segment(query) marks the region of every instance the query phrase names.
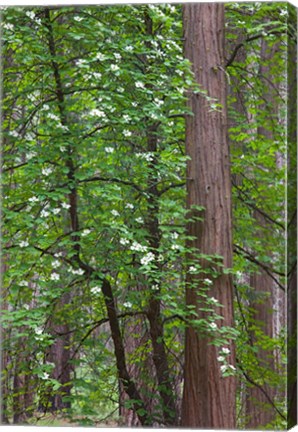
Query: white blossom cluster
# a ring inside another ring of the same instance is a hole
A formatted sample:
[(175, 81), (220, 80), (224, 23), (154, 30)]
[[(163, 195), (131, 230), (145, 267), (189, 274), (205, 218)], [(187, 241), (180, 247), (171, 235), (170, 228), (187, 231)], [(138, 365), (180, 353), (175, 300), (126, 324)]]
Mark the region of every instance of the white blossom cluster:
[(164, 103), (164, 101), (160, 99), (156, 98), (155, 97), (154, 102), (157, 107), (161, 107)]
[(209, 324), (210, 329), (212, 330), (216, 330), (218, 327), (216, 323), (214, 322), (213, 322)]
[(217, 359), (220, 363), (224, 363), (221, 365), (220, 364), (220, 369), (222, 373), (230, 372), (232, 375), (236, 370), (235, 366), (232, 365), (228, 363), (227, 358), (227, 357), (230, 353), (230, 349), (226, 347), (223, 347), (220, 352), (220, 354), (217, 358)]
[(91, 233), (91, 230), (89, 229), (84, 229), (81, 234), (82, 237), (85, 237)]
[(148, 246), (144, 246), (134, 241), (130, 248), (133, 252), (134, 251), (146, 252), (148, 248), (146, 247)]
[(63, 256), (63, 252), (57, 252), (53, 255), (57, 258), (62, 257)]
[(31, 19), (34, 19), (35, 17), (35, 13), (32, 11), (26, 11), (25, 15)]
[(213, 304), (218, 304), (219, 302), (216, 298), (212, 297), (210, 299), (209, 297), (209, 302)]
[(32, 11), (27, 11), (25, 14), (26, 16), (35, 21), (35, 23), (36, 23), (40, 25), (42, 23), (41, 19), (37, 18), (36, 17), (35, 13)]
[(50, 214), (50, 212), (45, 209), (42, 209), (40, 213), (40, 216), (46, 218), (44, 217), (48, 217)]
[(65, 125), (61, 125), (63, 124), (59, 123), (55, 126), (63, 130), (64, 131), (68, 132), (69, 130), (69, 128)]
[(52, 113), (48, 113), (47, 116), (49, 118), (58, 122), (60, 122), (60, 118), (56, 115)]
[(131, 121), (131, 117), (127, 114), (125, 114), (123, 115), (123, 119), (126, 123), (127, 122)]
[(40, 335), (43, 333), (43, 329), (41, 327), (37, 327), (35, 329), (34, 328), (35, 334)]
[(92, 109), (90, 112), (90, 115), (92, 116), (101, 117), (99, 118), (104, 117), (105, 117), (105, 112), (101, 110), (94, 108), (96, 109)]
[(17, 138), (19, 137), (19, 133), (15, 130), (12, 131), (11, 132), (10, 130), (9, 135), (14, 137)]
[(4, 23), (3, 26), (4, 29), (12, 31), (14, 30), (14, 25), (10, 23)]
[(45, 372), (44, 373), (41, 377), (41, 379), (46, 380), (49, 378), (49, 373)]
[(146, 160), (148, 162), (152, 161), (154, 156), (153, 153), (149, 152), (146, 152), (142, 153), (136, 153), (136, 157), (142, 159)]
[(120, 69), (118, 65), (116, 64), (111, 64), (110, 69), (115, 72), (119, 70)]
[(223, 364), (225, 365), (221, 365), (220, 368), (222, 373), (224, 373), (230, 370), (231, 371), (236, 371), (236, 370), (235, 366), (234, 366), (230, 364)]
[(96, 295), (97, 294), (101, 293), (101, 287), (97, 286), (93, 286), (95, 287), (92, 287), (90, 291), (91, 291), (91, 293)]
[(141, 264), (143, 265), (147, 265), (151, 262), (155, 260), (155, 256), (152, 252), (148, 252), (146, 255), (141, 258)]
[(100, 72), (93, 72), (92, 75), (93, 78), (97, 79), (101, 79), (102, 75)]
[(45, 176), (49, 176), (53, 171), (51, 167), (45, 167), (43, 168), (42, 169), (42, 174)]
[(76, 66), (80, 67), (84, 66), (87, 62), (85, 59), (78, 59), (76, 62)]
[(126, 137), (130, 137), (132, 134), (132, 132), (128, 130), (123, 130), (123, 135)]
[(136, 80), (135, 85), (137, 88), (141, 88), (144, 89), (145, 87), (144, 83), (140, 82), (141, 81), (137, 81)]
[(57, 273), (53, 272), (50, 277), (51, 280), (56, 281), (60, 280), (60, 275)]
[(82, 275), (84, 274), (84, 270), (82, 269), (74, 269), (72, 268), (68, 270), (69, 272), (75, 275)]
[(96, 59), (100, 61), (104, 61), (106, 57), (101, 53), (97, 53), (96, 58)]
[(204, 278), (204, 283), (207, 285), (211, 285), (213, 283), (212, 280), (211, 280), (207, 278), (205, 280)]
[(29, 246), (29, 242), (27, 241), (21, 241), (19, 244), (19, 245), (21, 248), (25, 248), (25, 247)]

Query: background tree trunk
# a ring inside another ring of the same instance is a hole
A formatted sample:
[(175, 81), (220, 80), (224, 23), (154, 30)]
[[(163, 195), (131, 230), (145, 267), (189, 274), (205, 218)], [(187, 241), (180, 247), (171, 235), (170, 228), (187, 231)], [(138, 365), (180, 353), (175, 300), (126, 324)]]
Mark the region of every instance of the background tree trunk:
[(287, 350), (288, 364), (288, 371), (287, 406), (288, 410), (287, 417), (288, 429), (297, 425), (297, 31), (297, 9), (288, 3), (289, 21), (292, 30), (295, 34), (288, 36), (288, 49), (287, 54), (288, 96), (287, 104), (288, 110), (287, 125), (288, 147), (288, 158), (287, 162), (288, 174), (288, 188), (287, 192), (288, 198), (287, 205), (288, 209), (288, 254), (287, 263), (288, 287), (287, 296), (287, 316), (288, 338)]
[[(273, 372), (275, 368), (274, 355), (273, 349), (266, 350), (259, 347), (256, 357), (260, 368), (260, 380), (265, 381), (259, 386), (253, 385), (248, 387), (247, 392), (246, 412), (247, 420), (246, 428), (254, 429), (272, 422), (274, 420), (276, 413), (273, 405), (269, 403), (269, 398), (273, 403), (276, 391), (277, 390), (268, 384), (264, 375), (264, 369)], [(254, 309), (253, 320), (255, 326), (267, 337), (271, 338), (274, 336), (273, 325), (277, 317), (273, 312), (275, 290), (274, 282), (270, 276), (261, 268), (257, 272), (251, 275), (250, 284), (254, 294), (255, 301), (251, 302), (250, 307)], [(273, 47), (269, 47), (265, 39), (261, 39), (261, 57), (260, 75), (260, 81), (263, 87), (263, 96), (265, 103), (260, 107), (269, 115), (264, 118), (263, 125), (258, 127), (257, 133), (260, 140), (274, 141), (274, 131), (272, 127), (272, 118), (277, 115), (278, 108), (274, 95), (275, 90), (272, 83), (274, 79), (271, 73), (271, 67), (275, 54), (280, 47), (275, 43)], [(263, 238), (263, 243), (267, 244), (270, 249), (270, 239), (272, 228), (270, 224), (259, 212), (255, 211), (254, 216), (257, 228), (258, 238)], [(258, 337), (253, 331), (251, 337), (252, 343), (257, 347)]]
[[(224, 5), (213, 3), (184, 5), (183, 13), (185, 48), (185, 56), (192, 62), (195, 78), (201, 89), (207, 92), (209, 99), (200, 94), (190, 94), (189, 105), (194, 115), (186, 118), (186, 152), (191, 158), (188, 164), (187, 181), (187, 189), (188, 193), (187, 206), (200, 205), (206, 209), (198, 215), (203, 217), (203, 222), (189, 223), (189, 234), (196, 239), (188, 245), (198, 249), (198, 253), (210, 255), (217, 254), (222, 256), (224, 266), (230, 268), (232, 264), (231, 188), (230, 179), (229, 151), (227, 139), (226, 80), (224, 69)], [(223, 378), (217, 358), (219, 349), (210, 344), (210, 338), (199, 334), (194, 328), (189, 327), (186, 331), (185, 366), (185, 378), (182, 408), (182, 426), (206, 428), (235, 428), (235, 399), (236, 385), (234, 376)], [(224, 307), (220, 312), (223, 317), (222, 325), (229, 326), (233, 325), (233, 287), (230, 275), (222, 274), (214, 280), (208, 295), (215, 297)], [(196, 306), (199, 317), (206, 318), (199, 310), (199, 303), (197, 293), (202, 282), (197, 278), (197, 288), (186, 288), (186, 304)], [(231, 351), (228, 360), (230, 364), (235, 365), (234, 347), (232, 342), (229, 347)], [(206, 269), (210, 268), (210, 263), (201, 260), (200, 265)], [(215, 110), (213, 103), (219, 104)], [(189, 274), (188, 281), (192, 281)]]
[(52, 373), (52, 377), (61, 383), (61, 386), (58, 391), (50, 395), (48, 403), (49, 402), (48, 410), (52, 412), (59, 411), (66, 408), (70, 408), (71, 405), (70, 400), (64, 399), (70, 396), (71, 388), (71, 374), (73, 367), (70, 362), (72, 353), (70, 345), (71, 343), (68, 323), (63, 317), (64, 309), (70, 302), (71, 294), (65, 293), (59, 300), (54, 312), (49, 326), (49, 330), (53, 335), (55, 341), (48, 351), (47, 361), (56, 364)]

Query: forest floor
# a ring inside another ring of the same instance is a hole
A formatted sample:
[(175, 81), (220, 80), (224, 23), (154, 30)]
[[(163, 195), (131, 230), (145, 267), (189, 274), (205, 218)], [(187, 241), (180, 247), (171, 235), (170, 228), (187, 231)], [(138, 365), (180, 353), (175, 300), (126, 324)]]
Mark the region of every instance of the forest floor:
[(109, 420), (102, 423), (97, 420), (99, 419), (94, 419), (94, 422), (90, 421), (86, 421), (85, 419), (81, 417), (73, 418), (71, 419), (60, 414), (48, 414), (42, 415), (38, 414), (40, 415), (33, 416), (29, 422), (31, 425), (38, 426), (59, 427), (57, 426), (64, 427), (89, 426), (92, 427), (117, 427), (118, 423), (114, 420)]

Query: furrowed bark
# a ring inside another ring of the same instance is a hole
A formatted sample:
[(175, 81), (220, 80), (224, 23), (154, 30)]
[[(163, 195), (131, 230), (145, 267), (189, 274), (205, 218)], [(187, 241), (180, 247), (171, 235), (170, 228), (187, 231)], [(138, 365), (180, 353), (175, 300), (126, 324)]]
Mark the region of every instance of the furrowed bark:
[[(198, 250), (198, 254), (215, 255), (222, 255), (224, 267), (230, 268), (232, 264), (232, 237), (231, 190), (229, 149), (227, 140), (226, 79), (224, 68), (224, 5), (217, 3), (199, 3), (183, 5), (184, 41), (185, 55), (192, 63), (195, 78), (201, 89), (205, 91), (213, 103), (218, 104), (216, 110), (203, 94), (189, 94), (188, 103), (193, 115), (186, 118), (186, 153), (191, 157), (187, 169), (187, 206), (198, 205), (204, 208), (203, 212), (192, 211), (193, 215), (204, 217), (202, 222), (189, 223), (188, 233), (196, 239), (189, 242), (189, 246)], [(204, 336), (191, 326), (186, 331), (184, 389), (182, 407), (182, 427), (219, 428), (235, 429), (235, 410), (236, 388), (235, 376), (222, 377), (220, 365), (217, 359), (218, 349), (210, 344), (211, 337)], [(233, 326), (233, 288), (231, 275), (222, 274), (211, 282), (213, 282), (207, 294), (216, 298), (224, 307), (219, 311), (223, 318), (222, 323), (217, 325)], [(206, 319), (207, 315), (200, 311), (200, 301), (197, 293), (202, 283), (202, 277), (194, 278), (190, 273), (186, 280), (193, 285), (186, 288), (186, 303), (196, 308), (198, 317)], [(229, 345), (230, 353), (227, 361), (235, 367), (235, 358), (234, 345), (232, 340)], [(208, 271), (210, 264), (200, 259), (200, 265)]]

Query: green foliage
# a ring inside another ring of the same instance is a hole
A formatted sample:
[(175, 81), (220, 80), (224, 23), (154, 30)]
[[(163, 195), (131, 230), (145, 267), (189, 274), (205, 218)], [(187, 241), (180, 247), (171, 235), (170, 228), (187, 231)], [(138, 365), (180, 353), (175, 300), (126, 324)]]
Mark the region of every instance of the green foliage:
[[(49, 10), (49, 21), (44, 8), (6, 8), (3, 12), (3, 206), (3, 228), (2, 235), (4, 275), (1, 321), (4, 329), (3, 348), (9, 360), (3, 373), (8, 417), (14, 414), (14, 401), (21, 391), (14, 383), (14, 377), (31, 377), (30, 387), (21, 390), (34, 395), (30, 412), (60, 393), (71, 406), (64, 415), (84, 425), (95, 424), (118, 418), (119, 394), (117, 369), (101, 284), (105, 277), (111, 283), (124, 340), (128, 367), (137, 366), (143, 396), (157, 401), (148, 415), (152, 422), (162, 422), (163, 405), (160, 394), (169, 390), (157, 384), (152, 369), (153, 346), (146, 316), (152, 302), (158, 301), (163, 334), (156, 342), (165, 346), (172, 382), (181, 387), (185, 327), (191, 326), (217, 347), (223, 378), (235, 374), (244, 383), (240, 368), (229, 365), (225, 350), (231, 340), (236, 340), (239, 365), (257, 384), (268, 382), (280, 390), (284, 384), (284, 326), (275, 337), (268, 337), (254, 317), (254, 304), (265, 304), (266, 298), (251, 290), (247, 278), (266, 266), (284, 283), (284, 235), (283, 216), (286, 163), (275, 163), (285, 151), (285, 109), (283, 84), (286, 51), (282, 43), (286, 26), (285, 3), (235, 3), (227, 5), (227, 42), (233, 44), (258, 34), (259, 38), (245, 43), (245, 59), (236, 58), (227, 72), (232, 91), (229, 100), (230, 130), (233, 188), (234, 241), (245, 253), (235, 253), (233, 269), (223, 267), (221, 256), (203, 254), (189, 246), (192, 239), (187, 233), (187, 223), (203, 222), (201, 206), (186, 210), (186, 166), (189, 159), (184, 150), (184, 118), (191, 113), (186, 103), (188, 92), (203, 93), (213, 110), (220, 110), (218, 104), (195, 85), (188, 61), (183, 57), (181, 7), (168, 4), (54, 8)], [(213, 283), (221, 274), (233, 274), (239, 302), (235, 302), (236, 328), (222, 326), (221, 305), (209, 292)], [(265, 37), (269, 48), (279, 44), (279, 48), (264, 66), (270, 66), (277, 97), (263, 104), (268, 91), (257, 70), (261, 39)], [(62, 343), (71, 365), (71, 392), (64, 395), (62, 378), (54, 375), (58, 366), (46, 360), (55, 343)], [(275, 372), (259, 364), (257, 355), (262, 349), (283, 358)], [(185, 287), (194, 291), (200, 303), (198, 310), (184, 303)], [(270, 224), (262, 226), (255, 212), (256, 208)], [(239, 110), (236, 104), (240, 93), (245, 110)], [(127, 400), (124, 406), (129, 409), (140, 401)], [(260, 132), (260, 127), (270, 132), (270, 138)], [(140, 403), (139, 415), (147, 414)], [(278, 416), (274, 426), (283, 424)], [(241, 412), (241, 397), (239, 393), (238, 404)], [(201, 260), (209, 264), (202, 269)], [(134, 343), (128, 341), (127, 330)]]

